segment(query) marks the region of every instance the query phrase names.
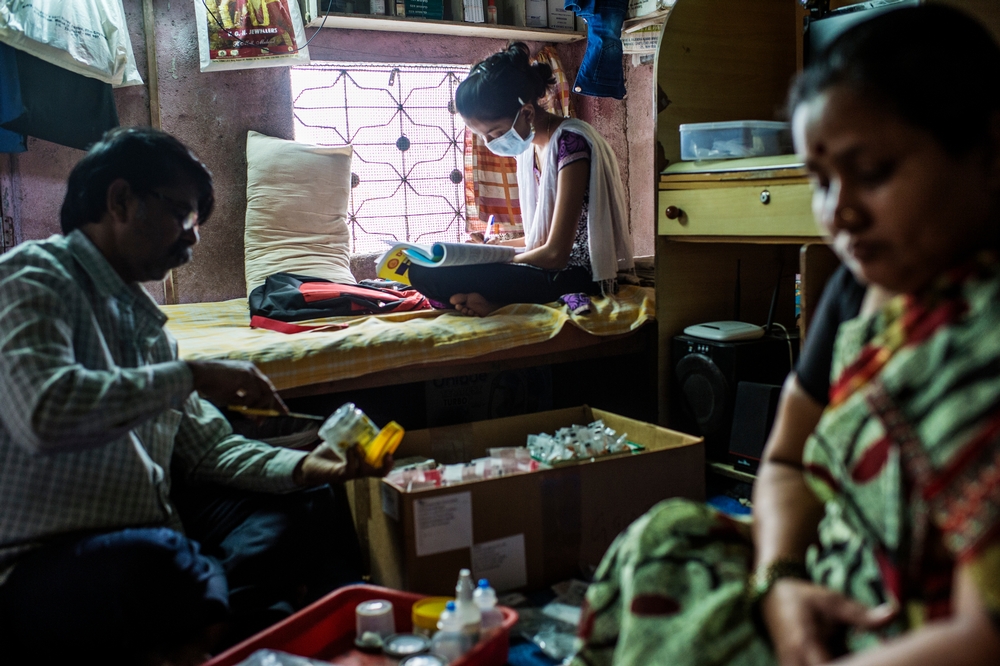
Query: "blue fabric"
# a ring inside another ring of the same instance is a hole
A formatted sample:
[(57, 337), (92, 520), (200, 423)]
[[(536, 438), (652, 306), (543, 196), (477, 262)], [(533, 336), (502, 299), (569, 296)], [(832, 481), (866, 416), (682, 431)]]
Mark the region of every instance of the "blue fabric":
[(628, 8), (628, 0), (565, 0), (565, 9), (572, 11), (587, 21), (588, 44), (574, 84), (574, 92), (592, 96), (622, 99), (626, 93), (623, 68), (623, 46), (621, 40), (621, 32)]
[(280, 495), (257, 493), (213, 486), (192, 486), (177, 482), (171, 493), (187, 534), (198, 541), (205, 553), (218, 559), (224, 569), (229, 586), (230, 629), (222, 641), (227, 645), (243, 640), (341, 586), (361, 582), (364, 569), (361, 551), (354, 526), (344, 485), (324, 486)]
[(169, 528), (136, 528), (95, 535), (68, 537), (39, 549), (18, 563), (0, 589), (0, 630), (9, 633), (0, 638), (5, 663), (75, 663), (83, 654), (104, 664), (133, 664), (149, 650), (194, 639), (207, 626), (223, 619), (228, 611), (228, 587), (220, 563), (201, 554), (198, 544)]
[(707, 500), (707, 504), (714, 507), (720, 511), (729, 515), (736, 516), (742, 516), (749, 515), (753, 512), (750, 507), (745, 506), (735, 499), (725, 495), (719, 495), (711, 497)]
[(532, 642), (521, 639), (512, 638), (508, 654), (508, 658), (507, 662), (508, 666), (558, 666), (559, 662), (547, 656)]
[[(17, 63), (14, 48), (0, 42), (0, 124), (12, 120), (24, 114)], [(0, 128), (0, 153), (24, 152), (26, 148), (26, 137), (16, 132)]]

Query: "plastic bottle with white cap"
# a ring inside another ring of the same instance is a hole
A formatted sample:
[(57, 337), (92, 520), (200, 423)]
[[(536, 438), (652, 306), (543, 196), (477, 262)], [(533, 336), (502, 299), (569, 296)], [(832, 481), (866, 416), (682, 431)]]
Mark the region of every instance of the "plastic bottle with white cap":
[(456, 586), (456, 616), (462, 627), (462, 632), (469, 636), (473, 645), (478, 642), (481, 629), (481, 613), (478, 606), (474, 600), (474, 594), (475, 586), (469, 569), (461, 569), (458, 582)]
[(480, 579), (473, 595), (474, 600), (481, 613), (481, 630), (484, 635), (489, 635), (502, 626), (503, 622), (503, 614), (497, 607), (497, 598), (496, 591), (489, 584), (488, 579)]
[(474, 644), (466, 634), (462, 631), (463, 627), (456, 610), (456, 602), (448, 601), (437, 624), (438, 630), (431, 641), (431, 652), (447, 658), (450, 662), (459, 658), (471, 649)]

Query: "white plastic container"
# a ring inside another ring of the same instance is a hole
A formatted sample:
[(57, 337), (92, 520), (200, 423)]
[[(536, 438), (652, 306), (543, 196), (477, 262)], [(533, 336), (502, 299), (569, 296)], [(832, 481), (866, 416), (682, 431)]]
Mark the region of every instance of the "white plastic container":
[(491, 587), (486, 579), (480, 579), (477, 587), (473, 594), (473, 598), (481, 614), (481, 631), (484, 636), (488, 636), (501, 627), (503, 623), (503, 615), (497, 607), (497, 598), (495, 590)]
[(478, 606), (474, 600), (475, 587), (469, 569), (461, 569), (459, 578), (456, 587), (456, 593), (455, 610), (458, 621), (462, 628), (462, 632), (469, 637), (473, 645), (479, 640), (482, 616)]
[(431, 641), (431, 652), (447, 658), (449, 662), (454, 661), (459, 658), (471, 649), (474, 643), (469, 635), (463, 631), (463, 626), (456, 609), (456, 602), (449, 601), (438, 622), (438, 629)]
[(786, 154), (792, 152), (790, 124), (785, 122), (765, 121), (731, 121), (723, 122), (684, 124), (680, 125), (681, 152), (681, 160), (702, 160), (756, 157)]

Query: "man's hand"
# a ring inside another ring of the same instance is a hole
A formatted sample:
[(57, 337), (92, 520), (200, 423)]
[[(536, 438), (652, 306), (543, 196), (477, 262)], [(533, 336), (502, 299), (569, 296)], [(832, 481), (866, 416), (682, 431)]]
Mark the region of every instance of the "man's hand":
[(373, 467), (364, 460), (364, 453), (358, 445), (353, 446), (346, 451), (346, 461), (341, 460), (330, 445), (324, 441), (303, 459), (295, 470), (293, 478), (298, 485), (309, 487), (328, 483), (341, 482), (356, 478), (369, 476), (383, 477), (392, 469), (393, 459), (391, 455), (386, 455), (380, 468)]
[(258, 370), (253, 363), (241, 361), (187, 361), (192, 373), (195, 390), (209, 401), (223, 409), (230, 405), (238, 405), (258, 409), (274, 409), (287, 414), (287, 408), (269, 379)]
[(839, 653), (832, 644), (839, 631), (849, 626), (872, 630), (882, 627), (892, 621), (898, 612), (896, 608), (888, 604), (870, 608), (840, 594), (809, 582), (789, 578), (777, 581), (761, 603), (761, 611), (773, 642), (778, 662), (781, 666), (809, 666), (830, 662)]

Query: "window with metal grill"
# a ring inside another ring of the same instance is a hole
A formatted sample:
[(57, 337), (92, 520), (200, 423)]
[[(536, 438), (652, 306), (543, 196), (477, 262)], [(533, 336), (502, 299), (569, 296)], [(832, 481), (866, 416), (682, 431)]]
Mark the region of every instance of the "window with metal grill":
[(323, 62), (291, 68), (295, 139), (299, 141), (322, 145), (353, 145), (351, 198), (347, 218), (352, 234), (352, 251), (357, 253), (381, 251), (387, 248), (385, 241), (406, 241), (424, 243), (465, 240), (464, 124), (455, 111), (454, 90), (468, 72), (469, 66), (432, 66), (416, 64), (376, 64)]

